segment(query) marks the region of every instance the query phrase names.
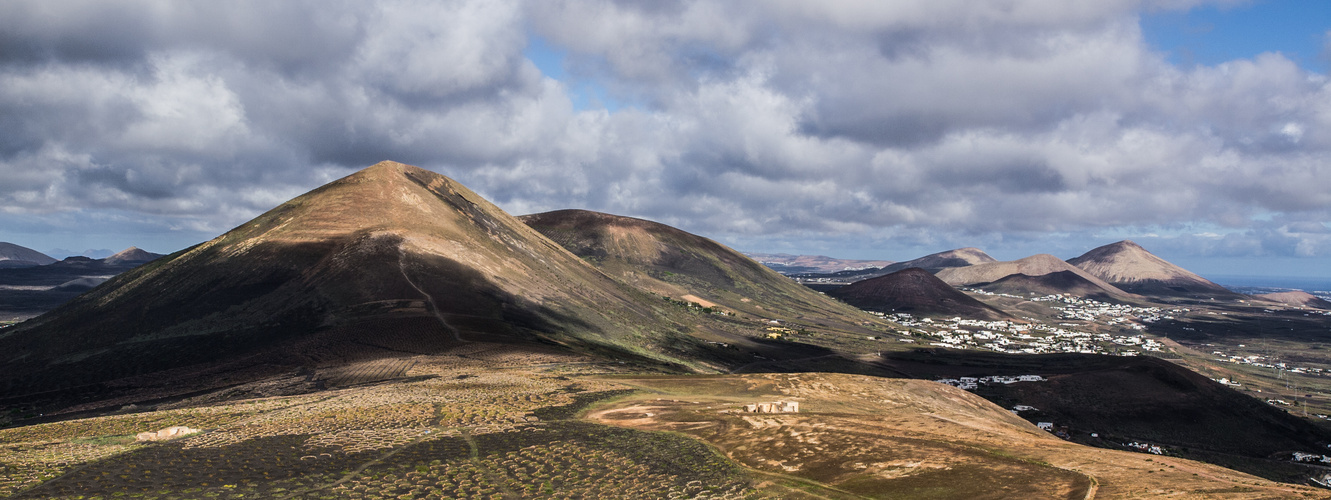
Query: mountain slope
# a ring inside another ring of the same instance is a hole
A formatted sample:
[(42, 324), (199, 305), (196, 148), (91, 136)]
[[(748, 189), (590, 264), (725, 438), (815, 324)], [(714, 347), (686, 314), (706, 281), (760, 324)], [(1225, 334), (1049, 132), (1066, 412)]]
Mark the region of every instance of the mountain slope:
[(1238, 295), (1231, 291), (1154, 255), (1130, 240), (1126, 240), (1099, 247), (1067, 262), (1128, 292), (1146, 295), (1171, 297), (1188, 296), (1216, 296), (1233, 297)]
[(744, 252), (743, 254), (783, 274), (804, 273), (833, 273), (847, 271), (866, 270), (872, 268), (881, 268), (892, 264), (892, 261), (842, 259), (820, 255), (799, 255), (755, 253)]
[(914, 314), (960, 316), (976, 319), (995, 319), (1006, 318), (1005, 314), (955, 289), (927, 271), (919, 268), (910, 268), (886, 275), (857, 282), (828, 292), (832, 296), (862, 309), (885, 312), (905, 312)]
[(972, 285), (976, 288), (991, 292), (1019, 295), (1026, 295), (1033, 294), (1038, 295), (1069, 294), (1081, 297), (1100, 299), (1114, 298), (1112, 292), (1071, 271), (1058, 271), (1036, 276), (1024, 274), (1015, 274), (1007, 276), (991, 283), (984, 283)]
[(211, 241), (143, 265), (45, 315), (0, 333), (0, 394), (11, 397), (204, 363), (238, 363), (248, 366), (323, 366), (370, 357), (435, 352), (469, 341), (528, 342), (536, 340), (628, 359), (650, 359), (662, 363), (681, 362), (693, 343), (656, 300), (611, 279), (453, 180), (423, 169), (385, 161), (302, 195)]
[(911, 268), (920, 268), (935, 274), (943, 269), (968, 266), (998, 261), (978, 248), (966, 247), (932, 254), (908, 261), (897, 263), (883, 268), (880, 272), (889, 273)]
[(1114, 295), (1127, 295), (1125, 292), (1108, 283), (1049, 254), (1039, 254), (1013, 261), (983, 263), (970, 266), (944, 269), (936, 273), (939, 278), (952, 286), (961, 286), (995, 282), (1010, 275), (1021, 274), (1032, 276), (1039, 276), (1056, 272), (1070, 272)]
[(50, 264), (56, 262), (57, 260), (40, 252), (24, 247), (10, 243), (4, 242), (0, 242), (0, 268), (13, 267), (27, 267)]
[(583, 210), (560, 210), (518, 217), (522, 221), (606, 273), (631, 285), (662, 295), (703, 304), (713, 304), (761, 318), (786, 319), (817, 317), (824, 324), (837, 323), (848, 329), (858, 312), (807, 288), (732, 249), (706, 238), (652, 221)]

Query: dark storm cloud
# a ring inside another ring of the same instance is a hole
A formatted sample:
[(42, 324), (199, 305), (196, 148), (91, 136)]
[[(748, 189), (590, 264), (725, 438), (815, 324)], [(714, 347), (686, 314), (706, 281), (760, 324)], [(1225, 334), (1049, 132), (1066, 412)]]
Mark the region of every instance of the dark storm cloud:
[[(1144, 43), (1137, 23), (1140, 12), (1198, 5), (1201, 1), (1051, 1), (770, 2), (766, 3), (585, 1), (143, 2), (9, 2), (0, 4), (0, 163), (0, 213), (46, 217), (100, 211), (138, 215), (134, 222), (213, 235), (305, 190), (385, 158), (414, 163), (454, 176), (514, 212), (583, 207), (651, 218), (720, 238), (779, 246), (786, 240), (913, 242), (906, 246), (999, 244), (1145, 228), (1214, 227), (1217, 236), (1186, 236), (1194, 251), (1326, 255), (1325, 216), (1330, 207), (1331, 83), (1277, 54), (1189, 69), (1174, 66)], [(523, 55), (533, 34), (561, 49), (570, 81), (551, 80)], [(590, 84), (623, 106), (616, 109), (576, 109), (569, 90)]]

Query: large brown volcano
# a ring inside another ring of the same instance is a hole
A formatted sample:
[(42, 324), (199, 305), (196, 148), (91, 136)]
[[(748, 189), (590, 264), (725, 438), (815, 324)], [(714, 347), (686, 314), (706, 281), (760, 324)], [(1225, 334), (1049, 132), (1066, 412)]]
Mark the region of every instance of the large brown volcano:
[(1125, 240), (1096, 248), (1078, 257), (1068, 260), (1069, 263), (1084, 271), (1131, 293), (1161, 297), (1237, 297), (1236, 293), (1156, 256), (1130, 240)]
[(229, 366), (217, 373), (236, 374), (241, 367), (319, 367), (370, 357), (429, 353), (471, 341), (544, 342), (631, 359), (663, 363), (683, 362), (691, 342), (657, 299), (614, 280), (451, 179), (413, 166), (385, 161), (300, 196), (215, 239), (155, 261), (121, 275), (56, 310), (0, 333), (0, 397), (12, 399), (47, 391), (80, 388), (105, 393), (104, 381), (184, 367)]

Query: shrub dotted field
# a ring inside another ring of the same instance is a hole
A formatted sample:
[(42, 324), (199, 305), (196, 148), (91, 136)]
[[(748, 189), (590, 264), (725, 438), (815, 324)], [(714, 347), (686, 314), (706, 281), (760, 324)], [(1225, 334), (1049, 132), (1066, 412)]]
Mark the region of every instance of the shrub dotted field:
[[(37, 425), (0, 431), (0, 494), (23, 498), (388, 498), (740, 498), (757, 495), (736, 466), (703, 444), (675, 435), (625, 429), (569, 420), (594, 402), (631, 392), (616, 384), (583, 378), (575, 379), (459, 358), (450, 363), (427, 359), (411, 364), (410, 381), (340, 389), (311, 394)], [(208, 431), (170, 442), (134, 443), (132, 434), (181, 424)]]
[(65, 440), (83, 437), (130, 435), (180, 425), (201, 429), (215, 428), (248, 417), (250, 413), (242, 411), (206, 408), (142, 413), (65, 421), (0, 430), (0, 444), (25, 443)]
[(389, 498), (583, 498), (743, 498), (756, 495), (734, 465), (701, 443), (674, 435), (623, 429), (579, 422), (551, 422), (511, 428), (505, 431), (459, 437), (443, 436), (414, 444), (364, 470), (360, 475), (326, 491), (342, 498), (368, 499)]
[(111, 497), (170, 498), (194, 498), (220, 495), (224, 498), (245, 496), (266, 498), (322, 485), (336, 480), (358, 464), (373, 459), (366, 454), (348, 454), (336, 449), (312, 449), (303, 445), (308, 436), (290, 435), (255, 438), (231, 445), (207, 448), (186, 448), (178, 442), (158, 444), (72, 470), (60, 477), (20, 494), (17, 498), (81, 498), (95, 492)]
[(0, 496), (9, 496), (22, 489), (39, 484), (57, 476), (73, 466), (124, 453), (139, 447), (131, 444), (111, 444), (103, 445), (92, 443), (70, 442), (49, 442), (45, 443), (33, 443), (0, 445)]
[(6, 496), (55, 477), (75, 466), (128, 452), (143, 446), (134, 443), (133, 434), (179, 425), (195, 428), (213, 428), (248, 417), (253, 413), (245, 408), (199, 408), (195, 409), (140, 413), (64, 421), (0, 430), (0, 496)]

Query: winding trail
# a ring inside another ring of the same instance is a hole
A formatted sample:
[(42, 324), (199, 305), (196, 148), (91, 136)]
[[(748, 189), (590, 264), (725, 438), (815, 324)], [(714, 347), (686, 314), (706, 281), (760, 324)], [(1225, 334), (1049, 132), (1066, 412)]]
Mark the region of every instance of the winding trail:
[(440, 311), (433, 297), (413, 281), (407, 273), (405, 260), (406, 258), (405, 250), (399, 245), (399, 269), (402, 275), (408, 284), (425, 298), (430, 308), (431, 312), (441, 324), (451, 333), (455, 340), (461, 343), (470, 343), (471, 341), (463, 339), (457, 329), (449, 324)]

